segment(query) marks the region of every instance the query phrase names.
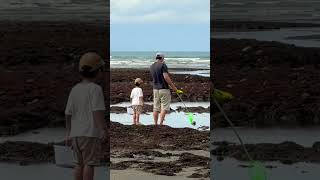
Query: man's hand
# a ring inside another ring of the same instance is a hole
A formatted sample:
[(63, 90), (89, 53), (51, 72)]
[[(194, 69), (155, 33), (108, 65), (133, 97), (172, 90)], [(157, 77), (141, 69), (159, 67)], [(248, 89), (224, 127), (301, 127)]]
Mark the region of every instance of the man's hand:
[(181, 90), (177, 89), (176, 92), (176, 94), (180, 95), (178, 94), (182, 94), (185, 93)]

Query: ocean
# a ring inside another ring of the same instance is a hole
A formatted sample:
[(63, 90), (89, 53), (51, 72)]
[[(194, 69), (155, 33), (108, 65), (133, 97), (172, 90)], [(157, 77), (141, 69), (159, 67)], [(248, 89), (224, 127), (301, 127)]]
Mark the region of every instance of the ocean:
[[(171, 51), (169, 52), (163, 52), (165, 55), (165, 62), (169, 68), (195, 69), (199, 69), (208, 70), (210, 69), (210, 52), (183, 52)], [(154, 57), (157, 52), (147, 51), (134, 52), (124, 51), (112, 51), (110, 59), (111, 59), (110, 64), (110, 68), (148, 68), (155, 61)]]
[(237, 20), (267, 21), (280, 22), (286, 22), (315, 23), (319, 23), (320, 17), (320, 1), (316, 0), (213, 0), (211, 6), (211, 15), (214, 19)]
[(109, 16), (108, 1), (104, 0), (92, 0), (88, 1), (84, 0), (0, 0), (0, 20), (39, 21), (91, 21), (107, 21)]

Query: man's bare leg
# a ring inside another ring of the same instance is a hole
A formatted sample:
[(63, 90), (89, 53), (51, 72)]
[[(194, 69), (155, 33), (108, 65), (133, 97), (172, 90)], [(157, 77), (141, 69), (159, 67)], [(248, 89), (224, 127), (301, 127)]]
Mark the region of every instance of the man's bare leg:
[(83, 166), (77, 165), (76, 166), (74, 170), (74, 179), (77, 180), (83, 180)]
[(159, 114), (156, 110), (155, 112), (154, 110), (153, 115), (155, 125), (159, 124), (158, 123), (158, 118)]
[(93, 180), (94, 178), (94, 166), (85, 165), (84, 168), (83, 173), (84, 171), (83, 176), (83, 180)]
[(161, 110), (160, 117), (160, 125), (163, 125), (164, 120), (166, 115), (166, 111), (165, 110)]

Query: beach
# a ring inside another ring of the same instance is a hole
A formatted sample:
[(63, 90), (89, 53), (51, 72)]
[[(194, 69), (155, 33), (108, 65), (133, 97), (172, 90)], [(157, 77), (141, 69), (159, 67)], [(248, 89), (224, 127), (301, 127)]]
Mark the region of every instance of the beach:
[[(176, 68), (171, 70), (169, 65), (169, 71), (184, 72), (187, 74), (172, 73), (171, 76), (176, 85), (186, 92), (181, 96), (189, 110), (193, 113), (197, 125), (193, 126), (189, 123), (186, 114), (187, 110), (176, 95), (172, 94), (171, 113), (167, 115), (165, 122), (165, 126), (155, 128), (152, 116), (152, 80), (149, 70), (145, 68), (111, 68), (111, 112), (110, 117), (111, 123), (110, 134), (111, 149), (110, 160), (111, 161), (110, 172), (112, 178), (126, 179), (139, 178), (146, 179), (150, 178), (165, 179), (184, 179), (188, 178), (203, 179), (209, 179), (209, 163), (210, 159), (209, 146), (209, 113), (210, 109), (209, 98), (209, 78), (201, 75), (192, 75), (187, 72), (193, 72), (199, 69), (182, 69)], [(130, 105), (129, 100), (131, 90), (134, 86), (133, 82), (136, 77), (143, 77), (144, 84), (140, 87), (143, 89), (145, 105), (144, 106), (144, 114), (141, 115), (141, 122), (145, 125), (141, 126), (132, 126), (132, 116), (127, 113), (126, 107)]]

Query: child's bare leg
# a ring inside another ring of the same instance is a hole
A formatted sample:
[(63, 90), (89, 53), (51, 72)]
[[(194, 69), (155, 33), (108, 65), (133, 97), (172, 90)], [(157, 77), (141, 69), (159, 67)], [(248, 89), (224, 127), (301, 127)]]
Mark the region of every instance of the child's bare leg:
[(78, 165), (74, 168), (74, 179), (77, 180), (83, 180), (83, 168), (85, 167)]
[(94, 166), (85, 165), (84, 167), (84, 171), (83, 180), (93, 180), (94, 178)]
[(140, 122), (139, 123), (140, 113), (137, 113), (136, 116), (136, 123), (139, 124)]
[(133, 116), (133, 124), (136, 124), (136, 113), (134, 113)]

